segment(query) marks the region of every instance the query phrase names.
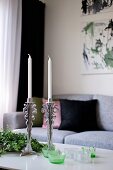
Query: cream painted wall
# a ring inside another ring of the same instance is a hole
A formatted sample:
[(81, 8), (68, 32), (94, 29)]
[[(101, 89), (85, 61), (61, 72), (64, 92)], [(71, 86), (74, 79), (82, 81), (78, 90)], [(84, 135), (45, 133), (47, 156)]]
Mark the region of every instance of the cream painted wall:
[(57, 94), (80, 93), (89, 93), (113, 95), (113, 74), (104, 74), (86, 75), (82, 75), (81, 72), (82, 47), (81, 30), (83, 21), (92, 20), (109, 19), (113, 16), (113, 12), (106, 13), (93, 15), (89, 16), (81, 17), (81, 1), (79, 0), (46, 0), (45, 25), (45, 61), (44, 94), (45, 98), (47, 95), (47, 67), (48, 53), (52, 59), (53, 67), (53, 94)]

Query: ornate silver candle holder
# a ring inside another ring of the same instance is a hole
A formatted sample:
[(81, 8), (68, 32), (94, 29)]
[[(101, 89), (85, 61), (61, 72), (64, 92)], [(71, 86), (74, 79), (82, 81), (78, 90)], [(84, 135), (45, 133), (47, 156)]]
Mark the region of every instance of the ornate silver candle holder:
[(33, 123), (32, 120), (34, 119), (34, 115), (33, 114), (37, 112), (36, 106), (34, 102), (33, 103), (32, 98), (27, 98), (27, 101), (24, 105), (23, 112), (25, 113), (25, 117), (27, 128), (27, 143), (26, 147), (22, 150), (21, 156), (29, 155), (36, 154), (36, 152), (32, 150), (31, 143), (31, 132)]
[(57, 108), (57, 107), (52, 100), (48, 100), (50, 101), (45, 103), (47, 104), (43, 104), (42, 112), (45, 113), (46, 120), (47, 126), (47, 140), (48, 144), (47, 142), (48, 146), (48, 150), (50, 150), (54, 149), (54, 146), (52, 140), (53, 130), (53, 126), (55, 115), (54, 116), (55, 111)]

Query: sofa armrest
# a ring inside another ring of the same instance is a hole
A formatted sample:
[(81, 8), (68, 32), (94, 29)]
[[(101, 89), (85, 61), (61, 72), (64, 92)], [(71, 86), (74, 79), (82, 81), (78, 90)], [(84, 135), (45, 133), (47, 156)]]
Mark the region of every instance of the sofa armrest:
[(18, 129), (25, 128), (26, 127), (24, 115), (26, 114), (22, 112), (12, 112), (10, 113), (4, 113), (3, 118), (3, 128), (4, 130), (8, 129), (13, 130), (14, 129)]

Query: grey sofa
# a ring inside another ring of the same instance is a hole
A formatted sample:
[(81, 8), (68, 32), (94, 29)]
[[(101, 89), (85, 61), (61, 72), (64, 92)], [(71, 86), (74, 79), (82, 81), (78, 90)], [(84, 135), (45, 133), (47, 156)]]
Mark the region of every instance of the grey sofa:
[[(94, 146), (100, 148), (108, 149), (113, 150), (113, 96), (98, 95), (80, 94), (75, 94), (71, 95), (67, 94), (69, 95), (60, 95), (52, 96), (56, 99), (60, 99), (79, 100), (85, 101), (87, 100), (96, 99), (98, 100), (97, 117), (98, 127), (99, 125), (100, 129), (99, 131), (86, 131), (78, 133), (77, 133), (73, 131), (69, 131), (63, 130), (53, 129), (53, 142), (58, 143), (68, 144), (75, 145), (90, 146)], [(4, 129), (9, 128), (16, 132), (26, 133), (26, 127), (25, 123), (24, 114), (23, 112), (15, 112), (11, 113), (5, 113), (3, 119), (3, 127)], [(37, 140), (46, 142), (47, 140), (47, 130), (41, 127), (33, 127), (32, 130), (32, 137), (37, 139)]]

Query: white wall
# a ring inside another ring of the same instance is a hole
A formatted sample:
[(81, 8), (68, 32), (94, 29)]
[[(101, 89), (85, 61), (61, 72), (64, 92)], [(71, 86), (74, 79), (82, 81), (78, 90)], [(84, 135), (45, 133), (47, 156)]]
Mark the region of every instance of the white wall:
[(104, 74), (86, 75), (82, 75), (81, 72), (82, 47), (81, 32), (81, 25), (83, 21), (87, 20), (108, 19), (106, 18), (111, 19), (112, 15), (113, 17), (113, 12), (106, 13), (93, 15), (89, 16), (81, 17), (81, 0), (46, 0), (45, 24), (45, 62), (44, 95), (47, 96), (47, 67), (48, 53), (52, 59), (53, 65), (53, 94), (57, 94), (80, 93), (89, 93), (104, 94), (113, 95), (113, 74)]

